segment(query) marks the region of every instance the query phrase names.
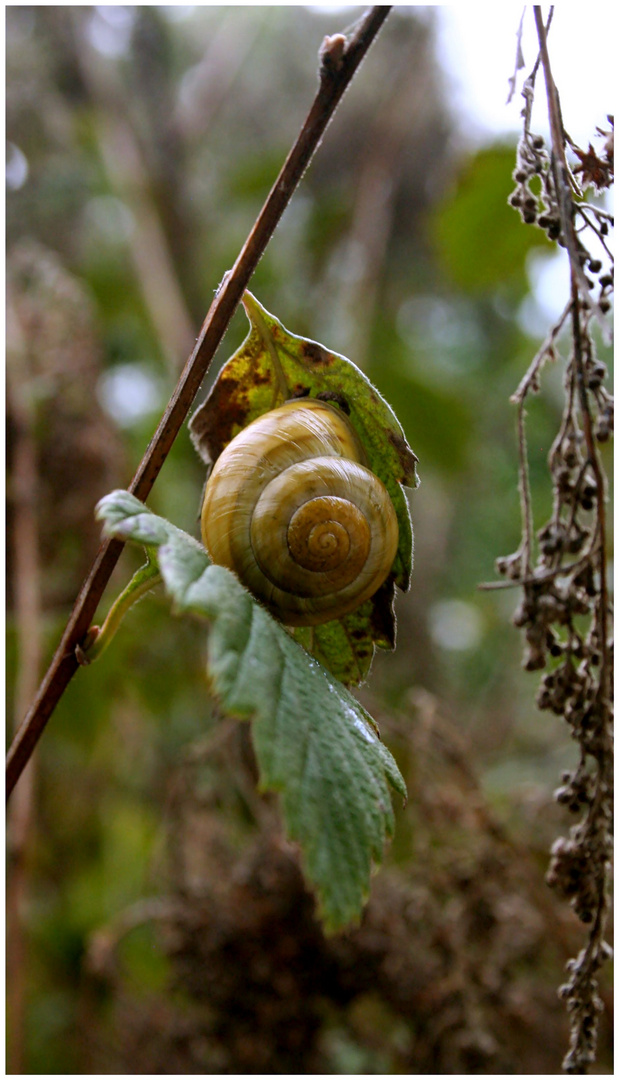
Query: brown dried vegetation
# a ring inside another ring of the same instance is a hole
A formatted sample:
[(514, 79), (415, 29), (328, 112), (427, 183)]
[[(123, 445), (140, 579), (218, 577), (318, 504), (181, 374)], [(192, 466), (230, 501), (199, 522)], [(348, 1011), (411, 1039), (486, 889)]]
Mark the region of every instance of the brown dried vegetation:
[(398, 823), (402, 832), (413, 814), (412, 843), (416, 858), (399, 867), (396, 860), (376, 878), (360, 927), (329, 938), (324, 936), (302, 877), (296, 850), (282, 838), (276, 805), (254, 795), (255, 770), (247, 726), (236, 726), (205, 748), (197, 747), (177, 775), (169, 801), (169, 893), (145, 914), (157, 918), (159, 946), (169, 961), (169, 983), (162, 994), (136, 995), (122, 971), (120, 939), (133, 922), (99, 932), (90, 947), (90, 988), (105, 986), (114, 1001), (109, 1023), (88, 1045), (93, 1071), (204, 1073), (530, 1073), (555, 1071), (565, 1039), (565, 1019), (553, 985), (575, 940), (575, 924), (567, 912), (559, 916), (545, 889), (533, 836), (545, 832), (542, 807), (520, 807), (532, 843), (515, 843), (491, 813), (467, 764), (469, 750), (430, 694), (419, 694), (413, 703), (415, 721), (384, 718), (385, 735), (404, 763), (415, 804)]

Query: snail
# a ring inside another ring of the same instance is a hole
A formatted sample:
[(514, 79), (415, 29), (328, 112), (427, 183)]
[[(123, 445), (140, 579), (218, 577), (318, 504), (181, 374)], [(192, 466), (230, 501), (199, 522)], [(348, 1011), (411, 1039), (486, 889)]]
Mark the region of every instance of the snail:
[(202, 540), (213, 562), (233, 570), (241, 581), (280, 621), (290, 626), (312, 626), (336, 619), (356, 609), (379, 589), (390, 573), (398, 549), (398, 526), (395, 509), (385, 485), (367, 466), (367, 455), (348, 418), (336, 407), (314, 398), (295, 399), (257, 418), (233, 439), (216, 460), (206, 486), (202, 512)]

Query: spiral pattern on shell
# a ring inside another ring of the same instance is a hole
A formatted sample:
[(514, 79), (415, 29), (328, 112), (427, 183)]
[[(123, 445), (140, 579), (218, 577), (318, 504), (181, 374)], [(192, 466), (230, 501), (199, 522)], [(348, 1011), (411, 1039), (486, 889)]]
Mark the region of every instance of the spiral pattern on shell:
[(398, 524), (392, 501), (382, 481), (367, 466), (365, 452), (347, 417), (335, 407), (313, 398), (294, 400), (254, 420), (230, 442), (215, 463), (206, 487), (202, 513), (202, 537), (213, 563), (228, 567), (281, 621), (289, 625), (317, 625), (351, 612), (378, 590), (390, 572), (398, 547)]

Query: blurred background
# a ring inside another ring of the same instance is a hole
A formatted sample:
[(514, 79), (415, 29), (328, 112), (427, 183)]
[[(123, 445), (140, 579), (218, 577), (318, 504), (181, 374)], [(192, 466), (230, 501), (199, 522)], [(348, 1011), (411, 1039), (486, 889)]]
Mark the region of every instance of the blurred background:
[[(567, 267), (541, 230), (527, 227), (509, 206), (521, 98), (504, 108), (521, 10), (513, 6), (473, 64), (474, 28), (449, 8), (394, 8), (343, 102), (250, 284), (259, 301), (293, 331), (354, 359), (393, 406), (420, 461), (421, 487), (410, 496), (416, 539), (413, 587), (398, 600), (398, 649), (378, 656), (360, 698), (376, 718), (407, 779), (410, 797), (361, 926), (328, 941), (317, 928), (293, 851), (282, 838), (275, 801), (258, 797), (248, 731), (219, 717), (204, 675), (204, 626), (172, 616), (163, 596), (148, 597), (131, 612), (105, 657), (73, 678), (10, 805), (8, 881), (9, 1071), (29, 1073), (550, 1073), (559, 1072), (569, 1027), (555, 990), (584, 936), (576, 918), (544, 885), (548, 846), (569, 824), (551, 795), (576, 753), (561, 718), (535, 711), (536, 678), (521, 671), (514, 591), (481, 592), (477, 584), (494, 579), (494, 559), (515, 550), (520, 537), (515, 410), (508, 400), (567, 296)], [(8, 715), (18, 724), (36, 691), (100, 541), (93, 506), (104, 493), (129, 483), (195, 339), (216, 287), (235, 259), (313, 99), (321, 38), (349, 26), (364, 10), (357, 7), (51, 7), (7, 7)], [(183, 429), (148, 501), (151, 508), (197, 536), (203, 469)], [(545, 459), (562, 414), (562, 372), (556, 368), (528, 409), (533, 505), (541, 525), (552, 505)], [(572, 137), (592, 142), (612, 103), (580, 93), (590, 112), (563, 116)], [(208, 377), (241, 344), (248, 326), (238, 311)], [(141, 559), (126, 550), (103, 602), (102, 615)], [(603, 1018), (598, 1072), (612, 1072), (609, 1019)], [(467, 76), (488, 61), (487, 92)], [(563, 21), (563, 43), (581, 34)], [(527, 75), (536, 57), (525, 49)]]

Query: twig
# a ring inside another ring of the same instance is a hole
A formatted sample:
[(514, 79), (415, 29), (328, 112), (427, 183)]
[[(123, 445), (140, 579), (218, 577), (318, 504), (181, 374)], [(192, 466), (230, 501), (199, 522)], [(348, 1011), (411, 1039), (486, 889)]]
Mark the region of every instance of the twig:
[[(522, 95), (525, 99), (524, 120), (524, 136), (528, 141), (531, 137), (531, 118), (534, 96), (535, 82), (541, 59), (541, 54), (538, 52), (532, 71), (523, 84)], [(551, 6), (545, 30), (547, 34), (552, 22), (554, 11), (554, 6)]]
[(563, 237), (569, 256), (572, 279), (575, 279), (583, 295), (588, 301), (598, 320), (603, 338), (609, 344), (610, 335), (606, 319), (596, 300), (591, 295), (590, 288), (579, 257), (578, 242), (574, 226), (573, 206), (570, 189), (572, 177), (565, 154), (565, 136), (558, 93), (551, 71), (547, 43), (547, 36), (539, 6), (534, 6), (534, 14), (540, 49), (540, 55), (545, 77), (552, 147), (551, 166), (561, 220)]
[[(606, 243), (604, 236), (600, 229), (591, 221), (582, 204), (576, 208), (583, 219), (585, 226), (593, 230), (610, 262), (614, 264), (614, 255)], [(613, 222), (613, 215), (600, 210), (598, 207), (587, 207), (597, 219)]]
[(519, 491), (523, 529), (522, 565), (524, 569), (524, 574), (527, 578), (531, 573), (531, 558), (533, 546), (533, 516), (532, 511), (527, 450), (525, 412), (524, 401), (521, 400), (518, 407), (518, 440), (519, 462)]
[[(390, 11), (390, 6), (375, 6), (368, 11), (348, 39), (339, 34), (325, 40), (321, 49), (320, 85), (306, 120), (232, 269), (226, 276), (211, 305), (192, 353), (185, 366), (175, 390), (130, 486), (130, 491), (143, 501), (147, 498), (189, 410), (206, 372), (246, 287), (278, 223), (306, 169), (347, 87)], [(109, 540), (102, 545), (88, 577), (82, 587), (62, 639), (33, 704), (15, 736), (7, 757), (6, 792), (9, 797), (49, 718), (78, 666), (74, 650), (87, 633), (106, 585), (124, 546), (119, 540)]]
[(526, 6), (522, 13), (517, 33), (517, 40), (515, 64), (513, 75), (508, 79), (509, 90), (506, 104), (509, 105), (512, 101), (516, 86), (518, 71), (522, 69), (525, 65), (522, 49), (522, 37), (524, 18), (526, 11)]
[[(38, 467), (32, 404), (24, 393), (24, 383), (17, 374), (29, 369), (28, 350), (16, 319), (7, 331), (8, 371), (8, 393), (15, 430), (15, 439), (12, 493), (14, 512), (14, 527), (11, 539), (15, 563), (15, 618), (18, 646), (18, 669), (14, 713), (15, 720), (22, 715), (36, 691), (41, 669), (41, 584), (39, 534), (37, 515)], [(25, 915), (30, 897), (30, 861), (35, 805), (34, 801), (36, 773), (34, 758), (29, 764), (21, 786), (7, 816), (7, 850), (8, 856), (6, 904), (7, 942), (7, 998), (9, 1033), (7, 1064), (10, 1074), (24, 1073), (25, 1034), (28, 989), (26, 974), (28, 935)], [(9, 296), (8, 308), (16, 309)]]
[(552, 327), (542, 345), (536, 354), (516, 390), (510, 397), (510, 403), (521, 404), (535, 380), (557, 337), (571, 309), (571, 301), (569, 301), (556, 323)]
[(535, 573), (528, 577), (520, 577), (510, 580), (503, 580), (480, 583), (476, 586), (479, 590), (486, 591), (534, 586), (553, 580), (554, 578), (567, 579), (572, 577), (589, 562), (593, 545), (590, 545), (584, 555), (575, 562), (568, 565), (560, 565), (541, 573)]
[[(540, 8), (536, 5), (534, 12), (546, 85), (555, 173), (555, 184), (561, 218), (561, 225), (570, 258), (571, 282), (571, 310), (576, 381), (589, 462), (593, 470), (598, 492), (598, 511), (600, 535), (599, 567), (600, 571), (599, 618), (601, 640), (600, 644), (603, 665), (607, 656), (606, 646), (608, 601), (606, 579), (604, 477), (594, 437), (585, 378), (580, 319), (580, 304), (579, 285), (585, 297), (590, 297), (589, 289), (578, 254), (571, 198), (567, 192), (567, 164), (565, 156), (564, 135), (558, 94), (551, 70), (545, 31)], [(604, 697), (610, 689), (608, 672), (602, 669), (600, 681), (600, 691)], [(565, 170), (562, 178), (559, 169)]]

